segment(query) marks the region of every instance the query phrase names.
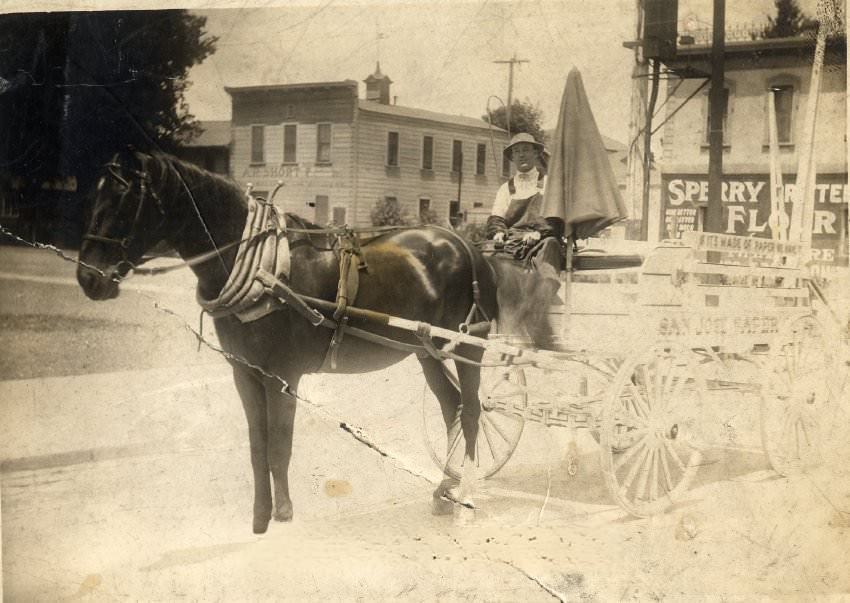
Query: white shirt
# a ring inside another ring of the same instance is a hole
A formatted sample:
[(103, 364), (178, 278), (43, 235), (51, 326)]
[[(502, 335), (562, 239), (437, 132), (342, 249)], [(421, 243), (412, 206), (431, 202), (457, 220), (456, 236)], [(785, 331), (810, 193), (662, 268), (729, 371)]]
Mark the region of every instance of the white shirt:
[(509, 189), (509, 181), (504, 182), (498, 190), (492, 210), (491, 215), (503, 217), (513, 199), (526, 199), (537, 193), (541, 193), (545, 190), (546, 178), (544, 175), (543, 184), (543, 188), (538, 188), (539, 171), (535, 167), (525, 173), (517, 172), (514, 176), (514, 183), (515, 191), (512, 196)]

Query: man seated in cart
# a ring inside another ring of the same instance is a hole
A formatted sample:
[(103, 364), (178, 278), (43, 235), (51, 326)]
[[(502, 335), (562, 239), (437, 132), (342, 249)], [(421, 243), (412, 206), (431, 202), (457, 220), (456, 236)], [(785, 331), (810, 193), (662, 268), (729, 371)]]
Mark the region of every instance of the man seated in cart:
[(530, 260), (537, 270), (549, 265), (556, 273), (562, 268), (562, 253), (561, 236), (563, 232), (563, 224), (560, 220), (544, 218), (542, 214), (543, 199), (546, 183), (547, 153), (543, 144), (535, 140), (531, 134), (522, 133), (514, 135), (508, 147), (504, 148), (504, 154), (514, 165), (517, 173), (499, 187), (492, 210), (486, 224), (486, 237), (494, 241), (497, 249), (502, 249), (519, 260)]
[(575, 241), (592, 237), (612, 224), (627, 217), (627, 211), (617, 185), (601, 135), (597, 127), (579, 72), (573, 68), (568, 75), (562, 99), (557, 127), (551, 141), (552, 157), (550, 162), (545, 147), (528, 134), (516, 134), (504, 152), (516, 167), (517, 174), (499, 189), (491, 215), (487, 223), (487, 236), (498, 244), (503, 241), (507, 251), (522, 259), (532, 255), (532, 264), (539, 269), (548, 265), (559, 271), (567, 265), (572, 269), (571, 247)]

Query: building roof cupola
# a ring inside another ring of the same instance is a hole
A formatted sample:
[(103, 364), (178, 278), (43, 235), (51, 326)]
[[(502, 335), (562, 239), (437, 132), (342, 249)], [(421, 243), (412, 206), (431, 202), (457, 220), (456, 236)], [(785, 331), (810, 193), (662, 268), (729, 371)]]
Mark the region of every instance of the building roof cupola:
[(379, 60), (376, 65), (376, 69), (374, 73), (369, 75), (364, 81), (366, 84), (366, 100), (378, 102), (386, 105), (390, 105), (390, 87), (392, 80), (381, 72)]

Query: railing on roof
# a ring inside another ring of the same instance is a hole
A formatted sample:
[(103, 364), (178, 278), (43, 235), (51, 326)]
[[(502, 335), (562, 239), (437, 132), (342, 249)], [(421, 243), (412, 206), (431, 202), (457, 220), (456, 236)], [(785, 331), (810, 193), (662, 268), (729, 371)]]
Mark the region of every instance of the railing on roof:
[[(770, 39), (764, 34), (771, 24), (766, 20), (727, 25), (725, 36), (726, 42), (743, 42)], [(677, 33), (679, 37), (678, 46), (690, 45), (712, 45), (713, 29), (709, 27), (686, 30), (681, 30)], [(799, 33), (796, 37), (815, 39), (816, 33), (813, 29)], [(844, 29), (843, 25), (834, 29), (832, 35), (839, 37), (844, 37)]]

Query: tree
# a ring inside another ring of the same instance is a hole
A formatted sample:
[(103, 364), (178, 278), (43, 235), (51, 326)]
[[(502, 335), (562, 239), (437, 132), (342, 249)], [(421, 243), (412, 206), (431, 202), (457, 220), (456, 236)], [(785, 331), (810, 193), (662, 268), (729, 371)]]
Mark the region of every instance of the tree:
[(777, 11), (776, 17), (768, 17), (768, 24), (765, 28), (763, 34), (763, 38), (771, 38), (794, 37), (817, 29), (817, 21), (808, 17), (800, 10), (796, 0), (773, 0)]
[(76, 191), (66, 191), (57, 204), (71, 222), (79, 222), (82, 197), (89, 191), (100, 168), (113, 153), (129, 145), (141, 150), (172, 150), (198, 133), (197, 123), (188, 110), (184, 97), (189, 69), (213, 53), (217, 39), (205, 33), (206, 18), (180, 10), (16, 14), (0, 16), (0, 154), (0, 168), (6, 182), (15, 181), (25, 202), (37, 204), (46, 182), (76, 178)]
[[(542, 142), (544, 138), (544, 132), (541, 124), (543, 117), (541, 110), (529, 101), (523, 101), (514, 100), (511, 105), (511, 122), (509, 132), (510, 136), (520, 133), (529, 133), (537, 140)], [(488, 121), (488, 114), (483, 115), (482, 120), (491, 122), (493, 126), (508, 130), (506, 112), (505, 106), (501, 106), (490, 112)]]

